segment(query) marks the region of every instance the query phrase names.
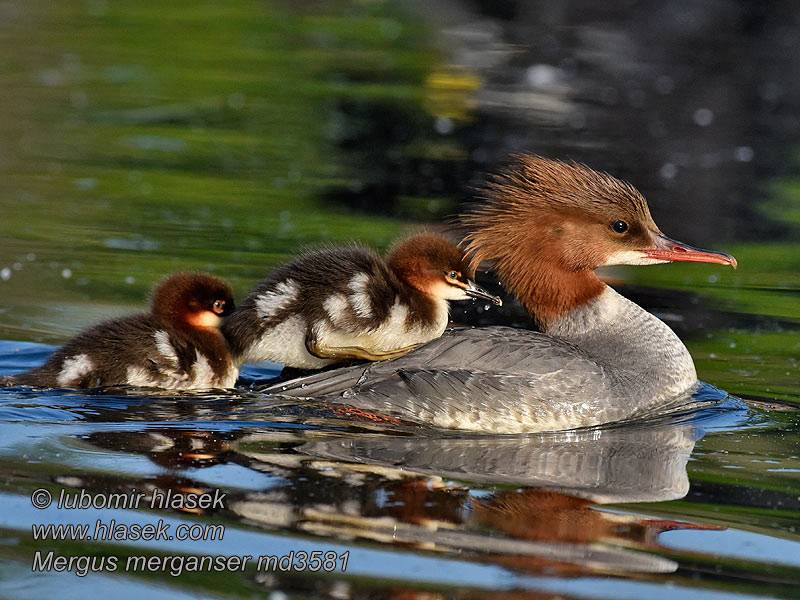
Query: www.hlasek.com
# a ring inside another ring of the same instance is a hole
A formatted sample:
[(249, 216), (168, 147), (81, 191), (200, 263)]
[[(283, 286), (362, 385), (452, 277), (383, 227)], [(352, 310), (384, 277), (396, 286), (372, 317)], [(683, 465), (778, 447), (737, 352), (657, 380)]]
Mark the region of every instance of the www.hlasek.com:
[[(81, 555), (61, 555), (53, 551), (44, 552), (36, 550), (32, 565), (33, 572), (72, 572), (81, 578), (91, 572), (164, 572), (176, 577), (186, 572), (206, 572), (243, 571), (252, 564), (258, 571), (346, 571), (350, 551), (339, 553), (332, 551), (291, 551), (285, 555), (179, 555), (163, 556), (137, 555), (124, 557)], [(93, 523), (71, 524), (32, 524), (33, 541), (168, 541), (172, 540), (219, 541), (224, 539), (225, 526), (220, 524), (182, 523), (176, 526), (161, 519), (154, 523), (129, 523), (98, 519)], [(92, 493), (82, 490), (71, 492), (61, 489), (55, 501), (55, 508), (64, 510), (99, 509), (215, 509), (224, 508), (225, 494), (217, 490), (205, 494), (180, 493), (156, 488), (147, 493), (134, 491), (123, 493)], [(31, 502), (35, 508), (44, 510), (53, 505), (54, 497), (48, 489), (40, 488), (31, 493)]]

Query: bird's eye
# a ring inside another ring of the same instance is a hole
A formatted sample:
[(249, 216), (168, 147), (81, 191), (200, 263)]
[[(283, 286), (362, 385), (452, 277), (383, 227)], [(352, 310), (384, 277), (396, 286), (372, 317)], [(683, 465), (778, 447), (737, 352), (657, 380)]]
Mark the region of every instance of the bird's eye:
[(459, 273), (455, 271), (449, 271), (451, 272), (447, 273), (447, 277), (450, 279), (457, 279), (459, 275)]
[(628, 229), (628, 224), (623, 220), (615, 220), (611, 225), (612, 230), (616, 233), (621, 234), (625, 233)]
[(213, 304), (213, 308), (214, 312), (220, 313), (224, 310), (225, 301), (221, 300), (215, 300)]

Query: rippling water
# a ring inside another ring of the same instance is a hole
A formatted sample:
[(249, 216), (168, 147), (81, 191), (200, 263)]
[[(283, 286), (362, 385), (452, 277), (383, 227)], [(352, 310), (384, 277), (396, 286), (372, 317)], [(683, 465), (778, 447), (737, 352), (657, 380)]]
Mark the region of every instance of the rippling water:
[[(200, 3), (191, 11), (180, 3), (84, 2), (0, 4), (0, 194), (0, 375), (42, 364), (53, 347), (90, 322), (142, 308), (151, 284), (176, 269), (208, 269), (232, 281), (239, 295), (304, 244), (357, 237), (383, 248), (412, 222), (436, 227), (470, 195), (468, 188), (512, 150), (583, 159), (629, 179), (648, 194), (656, 221), (671, 236), (735, 253), (739, 271), (700, 265), (675, 265), (605, 273), (624, 293), (663, 318), (687, 342), (705, 385), (687, 410), (611, 427), (525, 436), (487, 436), (405, 426), (324, 404), (296, 404), (257, 393), (257, 384), (278, 375), (279, 365), (247, 367), (239, 389), (212, 394), (143, 393), (135, 390), (0, 390), (0, 507), (0, 598), (49, 597), (270, 598), (674, 598), (796, 597), (800, 577), (800, 337), (799, 186), (794, 176), (798, 59), (784, 50), (799, 33), (796, 12), (715, 3), (680, 11), (665, 3), (633, 3), (623, 11), (591, 9), (586, 4), (441, 2)], [(151, 526), (167, 533), (159, 539), (39, 539), (32, 537), (38, 525), (88, 525), (93, 536), (98, 521), (108, 527)], [(509, 301), (501, 312), (476, 305), (454, 311), (456, 323), (531, 325), (525, 313)], [(166, 493), (224, 498), (213, 507), (149, 506)], [(244, 567), (192, 568), (200, 556), (250, 556)], [(111, 493), (126, 498), (143, 493), (139, 507), (100, 505)], [(82, 509), (56, 508), (59, 498), (78, 503), (83, 489), (96, 505)], [(317, 557), (317, 571), (297, 568)], [(50, 494), (52, 506), (36, 508)]]
[[(673, 589), (662, 589), (664, 578), (697, 591), (760, 596), (762, 579), (769, 578), (775, 591), (790, 595), (798, 575), (795, 483), (800, 461), (778, 450), (797, 444), (798, 414), (756, 410), (709, 387), (697, 396), (706, 408), (622, 426), (526, 436), (490, 436), (376, 424), (340, 413), (336, 406), (292, 405), (243, 390), (217, 394), (143, 395), (131, 391), (85, 392), (10, 390), (3, 393), (0, 411), (5, 440), (2, 459), (6, 485), (1, 496), (7, 567), (4, 589), (32, 598), (47, 588), (48, 577), (29, 571), (33, 553), (54, 550), (60, 555), (128, 556), (247, 555), (255, 558), (246, 573), (220, 581), (213, 572), (191, 579), (181, 566), (167, 566), (181, 577), (161, 573), (150, 577), (127, 566), (126, 594), (156, 593), (171, 596), (172, 590), (152, 590), (152, 582), (191, 590), (199, 584), (210, 597), (233, 592), (245, 597), (254, 589), (279, 589), (322, 597), (394, 596), (405, 590), (421, 594), (444, 586), (472, 597), (500, 597), (510, 589), (549, 591), (572, 597), (667, 597)], [(180, 525), (207, 524), (224, 526), (224, 539), (205, 540), (33, 542), (29, 527), (41, 524), (89, 524), (92, 536), (97, 521), (108, 522), (155, 526), (161, 518), (175, 533)], [(288, 556), (290, 552), (334, 552), (338, 566), (346, 554), (347, 570), (332, 577), (255, 569), (257, 556)], [(152, 496), (166, 493), (225, 494), (223, 505), (206, 510), (147, 510)], [(7, 372), (40, 363), (51, 349), (39, 344), (0, 343)], [(85, 490), (97, 505), (83, 510), (34, 509), (31, 498), (41, 489), (70, 498)], [(60, 575), (76, 597), (98, 584), (115, 589), (114, 571), (96, 566), (100, 573)], [(132, 489), (147, 495), (137, 510), (103, 506), (104, 493), (129, 494)], [(247, 370), (246, 377), (255, 380), (276, 375), (278, 370), (263, 366)]]

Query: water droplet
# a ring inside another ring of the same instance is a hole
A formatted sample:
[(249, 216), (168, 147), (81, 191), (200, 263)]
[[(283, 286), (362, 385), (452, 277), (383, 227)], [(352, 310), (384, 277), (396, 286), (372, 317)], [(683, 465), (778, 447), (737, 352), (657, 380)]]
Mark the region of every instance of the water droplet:
[(452, 119), (445, 117), (438, 117), (435, 121), (434, 125), (435, 131), (441, 135), (446, 135), (451, 133), (454, 129), (454, 125)]
[(68, 279), (72, 277), (72, 273), (71, 269), (67, 268), (66, 268), (61, 271), (61, 274), (64, 279)]
[(749, 162), (753, 160), (754, 156), (754, 151), (751, 147), (747, 146), (738, 146), (734, 151), (734, 157), (736, 161), (741, 162)]
[(230, 108), (235, 110), (239, 110), (243, 108), (245, 104), (246, 98), (244, 94), (236, 92), (229, 95), (227, 99), (227, 103)]
[(0, 269), (0, 278), (4, 281), (6, 281), (10, 279), (11, 275), (11, 271), (12, 270), (7, 267), (3, 267), (5, 268)]
[(696, 124), (700, 126), (705, 127), (709, 125), (713, 122), (714, 116), (714, 112), (707, 108), (700, 108), (695, 111), (693, 115), (693, 119)]
[(660, 176), (665, 179), (672, 179), (676, 176), (677, 172), (677, 168), (674, 164), (670, 163), (666, 163), (662, 165), (659, 171)]
[(525, 79), (529, 86), (536, 88), (546, 88), (556, 83), (560, 71), (555, 67), (545, 64), (537, 64), (529, 67), (526, 71)]
[(63, 85), (65, 80), (63, 75), (59, 70), (50, 68), (52, 69), (42, 69), (35, 74), (35, 80), (40, 86), (53, 87)]
[(96, 188), (98, 183), (97, 179), (92, 177), (88, 177), (75, 180), (74, 184), (77, 189), (85, 191), (92, 190)]

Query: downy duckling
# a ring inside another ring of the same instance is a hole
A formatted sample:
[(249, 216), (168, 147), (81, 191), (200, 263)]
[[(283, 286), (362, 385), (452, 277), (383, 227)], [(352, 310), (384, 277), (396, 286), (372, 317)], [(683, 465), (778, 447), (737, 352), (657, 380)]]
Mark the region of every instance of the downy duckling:
[(336, 362), (358, 359), (376, 361), (397, 357), (443, 334), (449, 319), (449, 300), (483, 299), (499, 305), (501, 301), (476, 285), (473, 280), (474, 272), (461, 249), (451, 241), (431, 233), (420, 233), (396, 243), (385, 261), (370, 249), (357, 245), (331, 247), (305, 252), (289, 263), (280, 267), (254, 289), (222, 326), (236, 364), (270, 360), (295, 368), (321, 368)]
[(23, 373), (0, 379), (3, 385), (25, 385), (48, 388), (91, 388), (124, 385), (186, 390), (232, 387), (238, 377), (238, 370), (234, 365), (219, 326), (222, 317), (233, 311), (234, 303), (231, 288), (216, 277), (199, 273), (179, 273), (166, 278), (153, 292), (151, 313), (133, 315), (100, 323), (79, 334), (53, 353), (44, 365)]

